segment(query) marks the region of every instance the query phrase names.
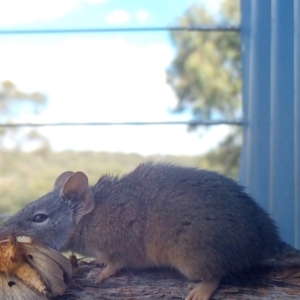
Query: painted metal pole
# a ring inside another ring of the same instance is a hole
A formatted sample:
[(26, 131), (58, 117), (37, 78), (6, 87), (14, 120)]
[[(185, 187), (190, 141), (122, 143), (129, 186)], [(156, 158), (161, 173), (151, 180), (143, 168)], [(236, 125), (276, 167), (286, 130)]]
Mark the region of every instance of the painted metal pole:
[(247, 184), (250, 188), (250, 193), (254, 198), (264, 209), (269, 210), (269, 174), (270, 163), (269, 159), (270, 155), (270, 62), (271, 28), (271, 0), (252, 0), (251, 19), (250, 48), (249, 88), (248, 125), (248, 129), (247, 144), (248, 148), (247, 167), (248, 179)]
[(250, 47), (250, 31), (251, 9), (251, 1), (247, 0), (241, 0), (241, 14), (242, 18), (241, 23), (241, 45), (242, 73), (243, 83), (242, 96), (243, 100), (242, 104), (243, 112), (243, 141), (241, 155), (239, 175), (239, 181), (243, 186), (247, 187), (249, 186), (248, 181), (247, 165), (248, 149), (248, 117), (249, 95), (249, 71), (250, 63), (249, 59)]
[(270, 177), (270, 210), (272, 215), (278, 223), (282, 236), (285, 241), (293, 245), (295, 241), (294, 188), (295, 183), (294, 180), (294, 45), (293, 41), (294, 37), (294, 5), (293, 1), (272, 0), (271, 23), (271, 29), (272, 33), (271, 40), (271, 126)]
[(294, 103), (295, 134), (294, 133), (295, 143), (295, 205), (295, 246), (300, 249), (300, 0), (294, 0), (294, 61), (294, 86), (295, 90)]

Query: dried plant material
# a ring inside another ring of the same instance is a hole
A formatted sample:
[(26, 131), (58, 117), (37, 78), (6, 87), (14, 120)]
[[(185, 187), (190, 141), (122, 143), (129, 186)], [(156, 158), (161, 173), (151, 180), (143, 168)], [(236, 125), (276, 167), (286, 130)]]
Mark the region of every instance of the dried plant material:
[(65, 292), (67, 283), (71, 276), (71, 266), (69, 260), (61, 254), (53, 250), (40, 245), (35, 244), (30, 240), (18, 239), (11, 235), (8, 239), (0, 241), (0, 299), (46, 299), (54, 296), (61, 295)]
[(73, 253), (69, 256), (69, 260), (71, 264), (73, 270), (77, 268), (78, 268), (78, 259), (74, 253)]
[(79, 258), (73, 253), (69, 256), (69, 260), (71, 264), (72, 268), (73, 271), (79, 267), (79, 262), (83, 260), (84, 259), (86, 259), (86, 257), (83, 257)]

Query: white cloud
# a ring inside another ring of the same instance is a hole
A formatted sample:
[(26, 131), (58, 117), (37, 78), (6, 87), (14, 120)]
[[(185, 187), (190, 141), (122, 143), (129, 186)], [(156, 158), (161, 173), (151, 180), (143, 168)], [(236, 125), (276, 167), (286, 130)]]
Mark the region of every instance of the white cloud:
[(106, 17), (106, 21), (111, 24), (115, 24), (119, 25), (128, 23), (131, 19), (131, 15), (127, 12), (123, 10), (119, 9), (113, 12)]
[(86, 2), (92, 4), (103, 4), (109, 1), (107, 0), (83, 0), (83, 2)]
[(117, 9), (110, 14), (106, 17), (106, 21), (110, 24), (121, 25), (129, 23), (131, 20), (135, 19), (138, 23), (143, 24), (144, 24), (148, 21), (150, 17), (149, 13), (145, 10), (138, 10), (135, 12), (130, 13), (126, 11), (121, 9)]
[(0, 26), (7, 26), (19, 24), (24, 24), (42, 20), (50, 20), (58, 18), (65, 15), (70, 12), (80, 7), (80, 5), (85, 3), (96, 4), (101, 4), (107, 2), (107, 0), (40, 0), (0, 0)]
[[(12, 42), (2, 42), (0, 50), (0, 63), (1, 67), (0, 80), (10, 79), (21, 89), (29, 92), (37, 90), (46, 93), (49, 99), (49, 105), (43, 114), (35, 117), (23, 115), (21, 121), (28, 122), (59, 122), (148, 121), (161, 121), (184, 120), (190, 119), (188, 115), (180, 116), (168, 114), (167, 109), (175, 106), (176, 100), (170, 88), (165, 82), (165, 69), (173, 57), (172, 48), (167, 44), (153, 44), (142, 46), (126, 42), (122, 39), (99, 39), (72, 37), (62, 42), (50, 44), (36, 44)], [(205, 136), (201, 141), (196, 133), (187, 133), (186, 126), (168, 126), (112, 127), (52, 127), (40, 129), (49, 139), (54, 149), (59, 150), (66, 149), (108, 151), (135, 152), (146, 154), (160, 153), (165, 154), (191, 154), (202, 153), (213, 146), (223, 136), (226, 129), (219, 127), (211, 131), (213, 135)]]
[(143, 10), (138, 10), (136, 13), (136, 17), (138, 21), (138, 22), (143, 24), (147, 22), (149, 19), (149, 13), (147, 11)]

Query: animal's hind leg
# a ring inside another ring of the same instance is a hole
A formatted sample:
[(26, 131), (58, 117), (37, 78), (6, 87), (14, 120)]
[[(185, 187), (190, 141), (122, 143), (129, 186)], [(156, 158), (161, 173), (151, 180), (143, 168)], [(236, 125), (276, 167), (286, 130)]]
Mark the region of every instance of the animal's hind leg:
[[(202, 282), (192, 285), (191, 291), (188, 295), (185, 300), (209, 300), (217, 289), (221, 280), (222, 276), (218, 276), (214, 271), (211, 267), (204, 264), (199, 264), (197, 267), (195, 264), (188, 261), (182, 261), (176, 266), (181, 272), (183, 274), (188, 278), (193, 281), (198, 280)], [(205, 271), (205, 275), (201, 272)]]

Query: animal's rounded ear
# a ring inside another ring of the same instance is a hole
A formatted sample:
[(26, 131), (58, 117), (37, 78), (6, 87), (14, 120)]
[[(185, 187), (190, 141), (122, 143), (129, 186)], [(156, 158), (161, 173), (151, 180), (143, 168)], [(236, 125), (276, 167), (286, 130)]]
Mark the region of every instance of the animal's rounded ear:
[(95, 204), (95, 200), (93, 195), (90, 189), (88, 181), (88, 177), (83, 172), (79, 171), (74, 173), (68, 177), (66, 181), (62, 187), (60, 193), (64, 201), (70, 203), (74, 208), (74, 220), (76, 224), (81, 220), (83, 216), (87, 214), (93, 210)]
[(75, 172), (69, 171), (65, 171), (67, 172), (64, 172), (60, 175), (58, 177), (55, 181), (54, 185), (54, 189), (61, 188), (69, 177)]

